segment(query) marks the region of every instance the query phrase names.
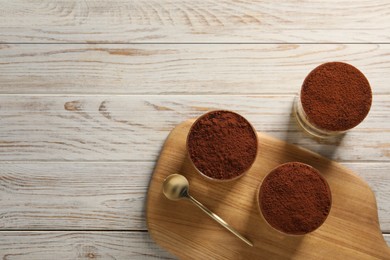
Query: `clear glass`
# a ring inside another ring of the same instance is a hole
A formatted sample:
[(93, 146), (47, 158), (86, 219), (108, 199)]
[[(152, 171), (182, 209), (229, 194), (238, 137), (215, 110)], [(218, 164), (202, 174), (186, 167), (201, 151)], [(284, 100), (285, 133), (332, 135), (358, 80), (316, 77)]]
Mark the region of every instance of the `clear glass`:
[[(192, 165), (201, 176), (210, 181), (217, 182), (227, 182), (236, 180), (240, 178), (246, 174), (251, 168), (255, 162), (258, 154), (258, 138), (257, 133), (254, 127), (253, 126), (246, 118), (239, 114), (235, 112), (227, 110), (214, 110), (206, 113), (199, 117), (192, 125), (188, 133), (187, 138), (186, 144), (187, 156)], [(190, 154), (189, 156), (188, 141), (189, 133), (191, 132), (192, 128), (200, 118), (207, 115), (207, 114), (215, 112), (216, 111), (227, 112), (236, 114), (245, 119), (248, 123), (252, 130), (255, 135), (256, 141), (256, 153), (255, 158), (251, 164), (243, 171), (237, 176), (233, 178), (227, 179), (221, 179), (213, 178), (203, 173), (196, 166), (192, 160)]]
[(296, 119), (298, 123), (304, 131), (311, 135), (315, 137), (322, 138), (328, 138), (338, 136), (345, 133), (347, 131), (331, 131), (324, 129), (321, 128), (311, 123), (306, 114), (302, 106), (300, 95), (296, 95), (294, 102), (294, 112), (293, 110)]
[[(276, 231), (276, 232), (285, 236), (303, 236), (309, 234), (313, 232), (322, 226), (326, 221), (330, 214), (330, 211), (322, 223), (318, 227), (311, 231), (306, 233), (300, 234), (287, 233), (274, 227), (270, 224), (268, 222), (264, 216), (261, 209), (260, 202), (260, 193), (262, 185), (263, 184), (265, 179), (268, 175), (279, 167), (285, 164), (293, 163), (295, 162), (288, 162), (277, 166), (267, 173), (267, 174), (263, 179), (261, 183), (259, 184), (256, 195), (257, 208), (259, 212), (261, 217), (268, 226), (272, 229)], [(322, 180), (324, 180), (329, 191), (331, 191), (328, 183), (323, 176), (319, 175)], [(330, 209), (332, 206), (332, 202), (333, 204), (332, 198), (332, 194), (330, 197)], [(308, 166), (312, 168), (314, 168), (312, 166), (305, 164)], [(305, 163), (300, 163), (303, 164)]]

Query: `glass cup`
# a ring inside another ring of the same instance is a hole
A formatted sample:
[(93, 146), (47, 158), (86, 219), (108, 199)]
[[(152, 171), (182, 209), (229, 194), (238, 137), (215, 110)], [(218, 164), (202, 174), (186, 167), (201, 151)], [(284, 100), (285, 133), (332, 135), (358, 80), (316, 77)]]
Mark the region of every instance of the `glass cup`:
[(207, 113), (201, 116), (194, 122), (189, 131), (186, 144), (188, 156), (192, 164), (199, 174), (209, 180), (222, 182), (235, 180), (243, 176), (251, 167), (255, 161), (258, 150), (258, 143), (257, 134), (253, 126), (243, 117), (237, 113), (226, 110), (215, 110)]
[(372, 94), (370, 85), (363, 73), (353, 66), (349, 64), (341, 62), (329, 62), (320, 65), (311, 71), (305, 79), (302, 85), (300, 93), (295, 99), (294, 103), (294, 113), (298, 123), (307, 133), (320, 138), (325, 138), (340, 135), (353, 128), (362, 122), (367, 115), (370, 109), (372, 101)]
[(260, 214), (266, 223), (274, 230), (285, 235), (304, 235), (312, 232), (319, 228), (326, 220), (330, 211), (332, 202), (330, 189), (327, 181), (323, 178), (318, 170), (309, 165), (298, 162), (289, 162), (279, 165), (270, 171), (259, 186), (257, 194), (257, 203)]
[(337, 136), (347, 132), (347, 130), (341, 131), (337, 131), (327, 130), (318, 126), (311, 122), (310, 121), (302, 106), (300, 95), (297, 95), (294, 100), (294, 111), (295, 117), (299, 125), (304, 131), (313, 136), (319, 138), (327, 138)]

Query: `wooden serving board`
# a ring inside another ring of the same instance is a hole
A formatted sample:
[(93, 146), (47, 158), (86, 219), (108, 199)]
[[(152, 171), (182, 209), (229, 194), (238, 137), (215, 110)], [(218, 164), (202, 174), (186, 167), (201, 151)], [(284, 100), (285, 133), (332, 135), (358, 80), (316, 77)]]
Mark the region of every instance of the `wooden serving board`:
[[(161, 246), (181, 259), (282, 259), (286, 258), (313, 259), (390, 259), (390, 249), (386, 244), (379, 227), (375, 197), (373, 193), (366, 183), (352, 172), (339, 164), (307, 150), (259, 133), (259, 153), (253, 166), (245, 176), (233, 182), (221, 183), (210, 182), (198, 174), (189, 161), (186, 151), (186, 137), (193, 120), (189, 120), (177, 126), (168, 136), (150, 182), (146, 208), (148, 229), (153, 239)], [(332, 194), (332, 207), (328, 218), (320, 228), (305, 236), (286, 236), (272, 229), (262, 218), (257, 207), (256, 196), (260, 184), (268, 172), (278, 165), (290, 161), (300, 161), (311, 165), (318, 169), (328, 181)], [(191, 194), (230, 224), (254, 243), (254, 247), (249, 247), (219, 225), (188, 201), (171, 201), (164, 197), (162, 190), (163, 180), (172, 173), (181, 173), (189, 179)]]

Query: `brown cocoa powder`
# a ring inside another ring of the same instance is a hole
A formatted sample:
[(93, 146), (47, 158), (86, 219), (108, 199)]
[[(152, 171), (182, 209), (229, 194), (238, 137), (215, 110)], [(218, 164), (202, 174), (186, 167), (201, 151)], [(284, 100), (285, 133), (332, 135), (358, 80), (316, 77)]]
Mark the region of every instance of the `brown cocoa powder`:
[(259, 203), (262, 214), (268, 223), (273, 227), (278, 230), (288, 234), (306, 234), (318, 228), (325, 220), (329, 213), (331, 205), (331, 193), (328, 185), (326, 181), (317, 170), (310, 166), (299, 162), (290, 162), (282, 165), (276, 168), (269, 173), (263, 181), (259, 193)]
[(358, 125), (367, 115), (370, 109), (372, 100), (372, 94), (370, 85), (363, 73), (353, 66), (346, 63), (338, 62), (329, 62), (321, 65), (314, 69), (305, 79), (301, 91), (301, 104), (309, 122), (318, 127), (330, 131), (344, 131), (352, 128)]
[(187, 146), (189, 155), (196, 168), (202, 173), (207, 176), (214, 179), (228, 180), (239, 176), (249, 169), (256, 157), (257, 151), (257, 135), (248, 121), (238, 114), (230, 111), (223, 111), (219, 110), (210, 112), (200, 117), (192, 126), (187, 139)]

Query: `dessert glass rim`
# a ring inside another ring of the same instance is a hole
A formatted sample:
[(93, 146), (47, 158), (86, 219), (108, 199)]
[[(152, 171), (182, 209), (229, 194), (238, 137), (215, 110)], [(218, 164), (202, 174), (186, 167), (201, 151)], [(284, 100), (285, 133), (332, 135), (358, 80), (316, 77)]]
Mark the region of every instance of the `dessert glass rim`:
[[(296, 99), (294, 100), (296, 104), (294, 106), (295, 114), (297, 117), (298, 122), (304, 130), (308, 132), (308, 133), (317, 137), (324, 138), (343, 134), (356, 127), (367, 117), (372, 106), (372, 90), (371, 85), (366, 76), (362, 71), (355, 66), (351, 64), (346, 62), (336, 61), (327, 61), (329, 62), (324, 62), (318, 65), (308, 72), (303, 81), (299, 92)], [(339, 130), (335, 130), (329, 129), (314, 122), (308, 115), (304, 105), (302, 103), (302, 98), (304, 91), (303, 87), (308, 81), (309, 77), (316, 75), (317, 70), (326, 66), (332, 66), (332, 64), (336, 64), (340, 65), (347, 67), (357, 73), (368, 85), (364, 85), (369, 91), (370, 101), (371, 99), (370, 105), (366, 113), (362, 119), (354, 124), (350, 124), (349, 128), (344, 128)]]
[[(222, 109), (214, 109), (216, 110), (211, 110), (199, 116), (192, 124), (188, 132), (186, 139), (186, 152), (192, 165), (199, 174), (206, 179), (210, 181), (217, 182), (227, 182), (236, 180), (240, 178), (246, 174), (254, 164), (258, 155), (259, 149), (258, 136), (256, 130), (251, 123), (245, 117), (238, 113), (230, 110)], [(189, 148), (188, 146), (189, 142), (189, 138), (191, 131), (198, 121), (202, 119), (205, 116), (211, 113), (215, 113), (216, 112), (226, 112), (231, 113), (237, 115), (245, 120), (249, 125), (254, 134), (255, 138), (256, 148), (256, 152), (253, 160), (251, 164), (238, 175), (235, 177), (227, 179), (223, 179), (213, 178), (205, 174), (199, 169), (198, 168), (193, 161), (189, 152)]]
[[(259, 212), (261, 217), (264, 221), (271, 229), (276, 231), (280, 234), (287, 236), (296, 237), (303, 236), (311, 233), (317, 230), (318, 229), (325, 223), (329, 216), (331, 211), (333, 202), (332, 197), (332, 195), (330, 187), (327, 181), (322, 175), (320, 171), (314, 167), (308, 164), (302, 162), (296, 161), (290, 161), (278, 165), (271, 169), (261, 181), (257, 189), (256, 196), (257, 208)], [(327, 190), (329, 191), (330, 207), (328, 214), (325, 217), (319, 226), (309, 232), (303, 233), (288, 233), (278, 229), (270, 224), (267, 220), (263, 214), (260, 204), (260, 194), (261, 188), (263, 184), (266, 179), (272, 172), (278, 168), (291, 163), (296, 163), (308, 166), (310, 168), (315, 170), (319, 177), (323, 180), (326, 185)]]

